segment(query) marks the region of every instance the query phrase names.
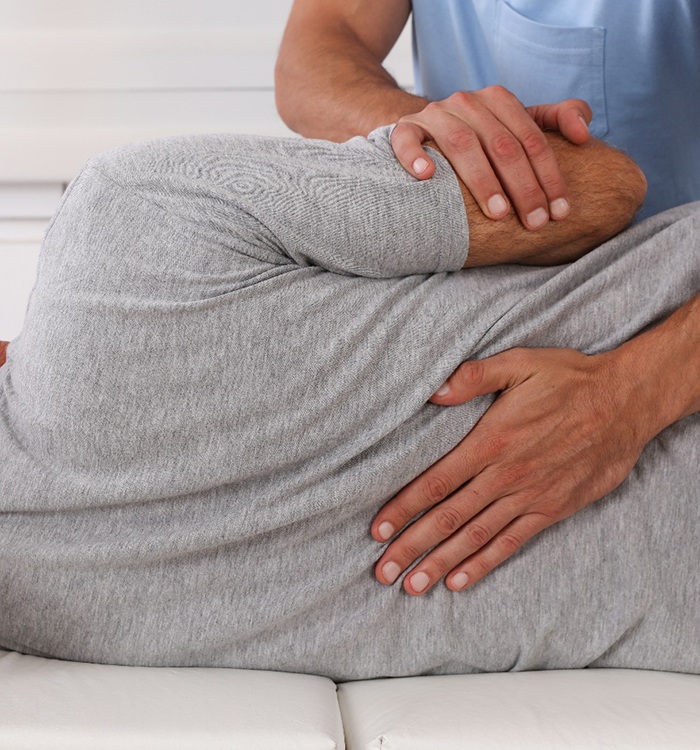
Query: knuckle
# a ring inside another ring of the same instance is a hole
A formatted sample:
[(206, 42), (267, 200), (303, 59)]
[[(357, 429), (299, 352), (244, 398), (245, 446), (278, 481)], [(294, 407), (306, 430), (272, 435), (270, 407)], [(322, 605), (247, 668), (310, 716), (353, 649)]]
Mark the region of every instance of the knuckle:
[(401, 565), (404, 567), (423, 555), (426, 550), (418, 541), (417, 539), (404, 539), (400, 548), (396, 552)]
[(515, 98), (514, 94), (508, 89), (502, 85), (496, 84), (486, 88), (484, 91), (490, 97), (502, 101), (510, 102)]
[(391, 135), (391, 143), (397, 155), (401, 152), (406, 152), (411, 153), (420, 147), (422, 136), (421, 134), (425, 132), (423, 125), (417, 120), (402, 120), (398, 122)]
[(522, 535), (514, 531), (504, 531), (501, 535), (499, 542), (502, 552), (509, 557), (519, 549), (524, 544), (525, 540)]
[(478, 386), (483, 382), (485, 374), (484, 363), (478, 360), (466, 362), (461, 365), (458, 372), (458, 385), (470, 389)]
[(428, 103), (422, 112), (428, 115), (431, 115), (443, 112), (445, 108), (445, 105), (443, 101), (433, 101)]
[(435, 513), (434, 522), (436, 530), (444, 537), (452, 534), (463, 525), (464, 521), (461, 515), (457, 509), (452, 507), (447, 506), (436, 509)]
[(531, 508), (536, 506), (536, 510), (530, 512), (526, 517), (528, 522), (529, 532), (531, 536), (548, 527), (556, 523), (579, 509), (576, 507), (563, 508), (558, 502), (546, 501), (541, 498), (532, 498), (537, 501), (531, 503)]
[(559, 194), (566, 187), (556, 172), (548, 172), (540, 177), (540, 184), (545, 193), (552, 194)]
[(446, 145), (452, 150), (458, 153), (464, 153), (477, 148), (482, 148), (474, 131), (468, 128), (458, 128), (449, 132), (446, 137)]
[(425, 561), (427, 563), (432, 579), (438, 578), (451, 568), (451, 562), (441, 553), (434, 550), (430, 554)]
[(490, 434), (481, 436), (481, 442), (483, 453), (487, 456), (500, 456), (508, 452), (510, 445), (510, 435), (506, 432), (491, 432)]
[(467, 108), (471, 106), (474, 97), (473, 93), (465, 91), (457, 91), (448, 97), (446, 101), (450, 102), (453, 105), (455, 105), (459, 108)]
[(529, 179), (520, 185), (519, 192), (521, 199), (526, 203), (539, 204), (543, 199), (542, 190), (539, 184), (533, 179)]
[(422, 508), (415, 499), (411, 502), (393, 500), (390, 505), (386, 505), (384, 509), (383, 521), (387, 521), (393, 526), (395, 530), (400, 530), (413, 518), (421, 512)]
[(488, 171), (477, 167), (470, 171), (469, 178), (470, 183), (469, 188), (471, 192), (474, 196), (484, 195), (485, 196), (490, 196), (502, 189), (494, 174), (493, 170)]
[(476, 572), (476, 578), (479, 579), (483, 577), (487, 574), (492, 570), (492, 566), (488, 558), (482, 555), (477, 555), (479, 556), (475, 556), (472, 563)]
[(423, 487), (424, 500), (433, 505), (442, 500), (450, 494), (450, 486), (447, 480), (439, 474), (433, 474), (425, 479)]
[(522, 147), (530, 158), (535, 160), (540, 159), (544, 156), (549, 155), (550, 149), (548, 142), (542, 131), (536, 130), (528, 133), (522, 140)]
[(408, 133), (412, 133), (414, 127), (421, 127), (421, 122), (419, 113), (412, 114), (401, 117), (397, 122), (392, 132), (392, 140), (399, 135)]
[(491, 143), (491, 150), (495, 157), (505, 162), (511, 162), (519, 158), (522, 153), (521, 147), (516, 138), (511, 134), (507, 132), (501, 132), (492, 138)]
[(512, 488), (520, 485), (531, 476), (531, 471), (529, 466), (524, 462), (519, 461), (501, 469), (500, 474), (501, 481), (504, 486)]
[(491, 539), (491, 534), (487, 528), (480, 523), (474, 522), (465, 527), (464, 531), (467, 541), (471, 548), (478, 549), (484, 546)]

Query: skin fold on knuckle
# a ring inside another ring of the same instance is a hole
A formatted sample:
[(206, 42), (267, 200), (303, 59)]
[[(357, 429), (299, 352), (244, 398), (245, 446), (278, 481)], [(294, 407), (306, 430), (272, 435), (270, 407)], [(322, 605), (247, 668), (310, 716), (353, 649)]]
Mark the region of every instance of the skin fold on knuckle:
[(559, 197), (566, 197), (566, 186), (561, 179), (559, 175), (554, 172), (547, 171), (539, 176), (540, 186), (548, 196), (552, 199)]
[(488, 574), (493, 568), (491, 561), (484, 555), (475, 555), (470, 561), (470, 571), (468, 574), (470, 578), (473, 581), (479, 580)]
[(468, 548), (474, 550), (480, 549), (491, 539), (492, 535), (489, 529), (480, 523), (476, 522), (473, 522), (466, 525), (463, 530), (462, 534)]
[(410, 538), (406, 539), (402, 538), (399, 542), (395, 543), (387, 552), (386, 558), (382, 560), (382, 565), (389, 560), (398, 563), (402, 570), (423, 555), (429, 547), (416, 538)]
[(481, 436), (480, 446), (483, 455), (491, 462), (497, 461), (510, 453), (511, 443), (511, 436), (509, 432), (502, 430), (493, 430)]
[[(486, 195), (485, 201), (496, 193), (501, 194), (503, 189), (492, 171), (487, 172), (486, 170), (477, 167), (469, 170), (469, 188), (476, 201)], [(486, 203), (484, 209), (488, 212), (488, 206)]]
[(469, 392), (481, 385), (484, 379), (485, 373), (485, 368), (483, 362), (475, 360), (461, 365), (456, 374), (454, 379), (455, 381), (453, 385), (459, 389)]
[(464, 524), (464, 519), (461, 514), (455, 507), (448, 506), (438, 507), (434, 512), (434, 516), (432, 520), (438, 535), (442, 538), (450, 536)]
[(451, 129), (446, 133), (443, 140), (446, 149), (453, 153), (460, 154), (465, 154), (471, 151), (482, 148), (478, 137), (474, 131), (470, 128), (464, 126)]
[(523, 138), (521, 142), (524, 150), (528, 157), (532, 161), (542, 161), (554, 156), (552, 151), (546, 138), (542, 132), (538, 130), (527, 133)]
[(420, 570), (428, 575), (431, 581), (434, 582), (438, 580), (451, 570), (456, 561), (450, 559), (443, 551), (434, 550), (420, 563)]
[(521, 201), (525, 205), (539, 206), (541, 204), (546, 207), (546, 197), (539, 183), (534, 177), (529, 174), (525, 175), (523, 174), (518, 176), (517, 180), (518, 184), (517, 191)]
[(508, 488), (511, 490), (520, 488), (527, 484), (534, 476), (537, 468), (529, 461), (519, 459), (502, 467), (499, 471), (499, 477), (500, 485), (504, 488)]
[(523, 535), (512, 530), (506, 530), (501, 533), (498, 538), (498, 543), (500, 554), (499, 556), (505, 558), (509, 557), (522, 547), (526, 540)]
[(425, 505), (432, 506), (443, 500), (451, 493), (452, 489), (448, 480), (439, 474), (433, 473), (423, 479), (421, 486), (421, 493)]
[(508, 165), (519, 160), (523, 155), (523, 150), (520, 144), (513, 135), (505, 131), (501, 131), (491, 138), (490, 143), (490, 152), (496, 159), (504, 164)]

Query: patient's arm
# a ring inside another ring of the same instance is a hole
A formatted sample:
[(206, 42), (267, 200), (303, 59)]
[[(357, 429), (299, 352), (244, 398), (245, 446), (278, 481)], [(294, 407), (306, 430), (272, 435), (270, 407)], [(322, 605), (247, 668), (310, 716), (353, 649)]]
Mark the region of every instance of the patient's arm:
[(595, 140), (581, 146), (573, 145), (556, 133), (546, 133), (568, 186), (570, 194), (571, 210), (565, 221), (551, 221), (541, 230), (534, 232), (525, 229), (513, 212), (501, 221), (492, 221), (485, 216), (465, 185), (460, 181), (470, 228), (469, 252), (465, 267), (510, 263), (538, 265), (554, 265), (575, 260), (621, 231), (629, 225), (643, 201), (646, 191), (646, 181), (642, 172), (632, 160), (621, 152)]

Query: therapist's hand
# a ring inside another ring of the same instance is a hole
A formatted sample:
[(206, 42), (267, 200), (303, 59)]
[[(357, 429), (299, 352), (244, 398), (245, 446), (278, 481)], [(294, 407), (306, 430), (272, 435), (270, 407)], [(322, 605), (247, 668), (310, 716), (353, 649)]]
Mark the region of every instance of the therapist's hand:
[(402, 117), (392, 132), (392, 145), (399, 161), (408, 172), (419, 179), (428, 179), (434, 174), (434, 163), (421, 144), (433, 139), (473, 195), (485, 215), (492, 219), (500, 219), (508, 214), (512, 205), (523, 225), (530, 230), (542, 229), (550, 219), (559, 220), (566, 218), (570, 209), (568, 190), (554, 155), (542, 133), (544, 129), (558, 131), (572, 143), (581, 145), (589, 139), (588, 125), (592, 117), (591, 109), (584, 100), (570, 99), (559, 103), (525, 108), (511, 92), (499, 85), (476, 91), (456, 93), (444, 100), (430, 103), (420, 112)]
[[(654, 410), (645, 402), (654, 396), (642, 390), (637, 379), (626, 377), (615, 352), (590, 356), (568, 349), (513, 349), (485, 360), (463, 363), (430, 401), (447, 406), (465, 402), (481, 394), (502, 392), (469, 434), (458, 446), (417, 478), (383, 507), (372, 525), (371, 533), (377, 541), (386, 541), (400, 531), (377, 563), (375, 574), (379, 581), (389, 585), (426, 553), (404, 580), (404, 589), (411, 595), (423, 594), (445, 576), (448, 588), (458, 591), (477, 582), (540, 531), (606, 495), (623, 482), (639, 458), (645, 444), (657, 433), (658, 427), (647, 423)], [(422, 517), (400, 530), (423, 512)]]

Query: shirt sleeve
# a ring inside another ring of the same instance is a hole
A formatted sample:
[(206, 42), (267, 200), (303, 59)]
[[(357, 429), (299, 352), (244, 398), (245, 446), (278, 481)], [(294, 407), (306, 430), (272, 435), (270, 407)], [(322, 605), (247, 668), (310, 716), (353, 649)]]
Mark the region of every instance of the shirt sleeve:
[(224, 135), (166, 139), (127, 147), (93, 159), (91, 166), (190, 225), (214, 234), (218, 242), (227, 242), (240, 252), (267, 262), (315, 266), (335, 273), (380, 278), (461, 270), (468, 252), (469, 232), (462, 194), (451, 166), (438, 152), (432, 152), (437, 168), (433, 178), (420, 182), (404, 171), (393, 153), (389, 125), (372, 132), (368, 138), (355, 137), (343, 145), (319, 140)]

